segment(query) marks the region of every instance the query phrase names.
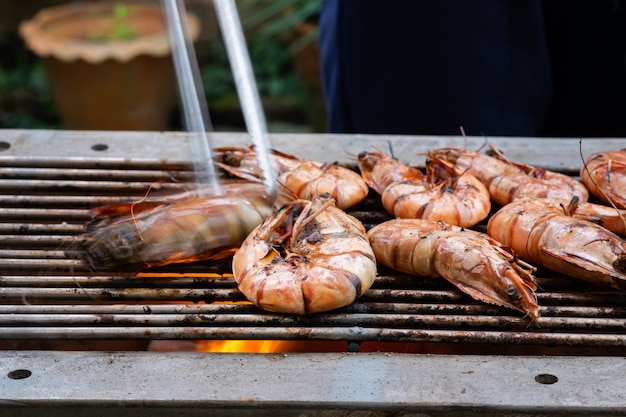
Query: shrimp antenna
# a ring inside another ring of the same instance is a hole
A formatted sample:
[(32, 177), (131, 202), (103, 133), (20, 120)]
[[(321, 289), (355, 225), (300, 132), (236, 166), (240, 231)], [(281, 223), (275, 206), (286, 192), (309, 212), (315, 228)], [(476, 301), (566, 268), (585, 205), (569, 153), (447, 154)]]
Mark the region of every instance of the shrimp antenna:
[(393, 148), (393, 144), (390, 140), (386, 142), (388, 143), (387, 144), (389, 149), (390, 156), (394, 159), (396, 159), (394, 153)]
[(480, 147), (478, 148), (477, 152), (481, 151), (484, 147), (488, 145), (489, 141), (487, 136), (483, 134), (484, 140)]
[[(579, 152), (581, 160), (583, 164), (583, 168), (587, 174), (590, 180), (598, 189), (605, 197), (610, 204), (613, 209), (618, 213), (618, 215), (626, 227), (626, 219), (621, 215), (619, 210), (610, 197), (596, 182), (593, 178), (590, 172), (582, 151), (582, 142), (583, 138), (581, 137), (579, 140)], [(610, 170), (610, 164), (609, 166), (609, 172)]]
[[(541, 326), (535, 321), (537, 320), (530, 320), (527, 324), (525, 330), (527, 330), (533, 325), (537, 326), (537, 328), (541, 328)], [(530, 316), (527, 314), (525, 314), (523, 318), (527, 318)]]
[(352, 151), (342, 148), (344, 152), (344, 154), (348, 156), (349, 160), (354, 163), (354, 162), (358, 161), (358, 154), (356, 154)]
[(467, 137), (463, 126), (462, 125), (458, 127), (464, 140), (464, 144), (463, 148), (466, 149), (467, 149)]
[[(296, 220), (293, 225), (292, 233), (290, 239), (292, 243), (290, 244), (295, 246), (295, 241), (305, 226), (315, 219), (318, 215), (330, 207), (335, 205), (335, 200), (327, 194), (326, 194), (329, 198), (322, 202), (321, 206), (313, 210), (313, 201), (307, 201), (306, 205)], [(321, 194), (318, 198), (323, 198)]]
[(288, 187), (278, 179), (276, 181), (279, 186), (287, 192), (292, 200), (293, 201), (298, 200), (299, 197), (298, 196), (292, 189)]
[[(461, 125), (459, 129), (464, 140), (464, 144), (463, 149), (467, 149), (467, 136), (464, 127)], [(485, 135), (481, 131), (481, 133), (484, 137), (484, 141), (481, 145), (475, 152), (480, 152), (488, 143), (488, 139), (486, 135)]]

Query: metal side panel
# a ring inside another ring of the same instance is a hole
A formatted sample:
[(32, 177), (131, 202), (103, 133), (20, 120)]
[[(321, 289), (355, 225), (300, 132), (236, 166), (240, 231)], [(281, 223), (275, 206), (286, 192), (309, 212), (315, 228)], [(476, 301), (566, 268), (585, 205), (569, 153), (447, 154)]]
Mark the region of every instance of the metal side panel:
[[(583, 163), (583, 159), (595, 152), (626, 148), (626, 138), (594, 138), (590, 139), (564, 138), (482, 137), (339, 134), (306, 134), (274, 133), (269, 135), (272, 147), (280, 151), (301, 157), (323, 162), (356, 163), (358, 153), (376, 148), (386, 152), (391, 152), (407, 164), (423, 166), (426, 151), (442, 147), (458, 147), (470, 150), (485, 150), (491, 143), (514, 161), (561, 171), (578, 171)], [(0, 129), (0, 158), (5, 157), (88, 158), (99, 158), (124, 160), (161, 158), (170, 161), (190, 161), (190, 134), (185, 132), (72, 131)], [(248, 146), (253, 144), (248, 133), (233, 132), (215, 132), (208, 135), (212, 146)]]
[(416, 355), (383, 353), (263, 354), (130, 352), (126, 353), (30, 351), (2, 351), (0, 355), (0, 414), (4, 416), (123, 416), (197, 416), (368, 416), (538, 416), (561, 415), (575, 416), (626, 415), (626, 359), (613, 357), (513, 357), (491, 356)]

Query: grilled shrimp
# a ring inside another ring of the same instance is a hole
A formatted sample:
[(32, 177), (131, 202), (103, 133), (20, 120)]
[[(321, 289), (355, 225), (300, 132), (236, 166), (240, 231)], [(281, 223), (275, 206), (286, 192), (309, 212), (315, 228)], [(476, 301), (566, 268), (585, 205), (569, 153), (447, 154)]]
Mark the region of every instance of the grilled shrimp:
[(570, 204), (565, 204), (561, 201), (552, 199), (521, 199), (504, 206), (491, 217), (488, 223), (488, 233), (495, 239), (510, 247), (524, 260), (572, 277), (616, 288), (626, 289), (626, 245), (617, 235), (603, 227), (589, 221), (572, 216), (575, 212), (577, 202), (575, 197)]
[[(146, 204), (140, 212), (123, 215), (113, 219), (108, 217), (111, 213), (120, 211), (119, 204), (112, 207), (105, 206), (94, 209), (95, 221), (87, 227), (89, 232), (82, 237), (81, 255), (94, 270), (108, 270), (118, 267), (130, 267), (138, 269), (175, 263), (183, 263), (209, 259), (217, 259), (230, 256), (252, 230), (272, 213), (272, 201), (266, 193), (263, 184), (258, 183), (224, 184), (223, 194), (218, 196), (198, 197), (186, 192), (183, 197), (174, 196), (171, 203)], [(126, 205), (126, 211), (132, 209), (134, 205)]]
[(436, 158), (427, 162), (426, 175), (418, 169), (405, 164), (380, 152), (362, 152), (359, 156), (359, 168), (367, 184), (381, 195), (383, 205), (388, 212), (398, 218), (419, 218), (447, 223), (465, 227), (471, 227), (487, 217), (491, 207), (489, 191), (474, 175), (459, 170), (446, 161)]
[(601, 200), (607, 203), (611, 203), (622, 209), (626, 208), (626, 150), (617, 150), (615, 151), (594, 153), (587, 158), (580, 172), (582, 182), (584, 183), (592, 194)]
[(451, 162), (459, 169), (475, 175), (488, 189), (493, 201), (502, 206), (518, 198), (530, 197), (535, 198), (555, 198), (569, 201), (572, 197), (577, 197), (581, 201), (586, 201), (589, 196), (588, 190), (581, 182), (564, 174), (558, 173), (528, 165), (513, 162), (504, 157), (495, 147), (491, 146), (492, 151), (496, 154), (496, 158), (487, 155), (458, 148), (441, 148), (429, 152), (430, 157), (438, 157)]
[(520, 311), (535, 321), (539, 316), (538, 302), (535, 292), (536, 286), (533, 274), (534, 268), (517, 259), (514, 255), (484, 233), (420, 219), (393, 219), (375, 226), (367, 232), (378, 263), (382, 264), (405, 273), (431, 277), (441, 276), (465, 293), (480, 301)]
[(327, 311), (349, 305), (371, 287), (377, 273), (376, 262), (363, 225), (356, 219), (336, 207), (332, 198), (319, 196), (309, 200), (296, 200), (280, 208), (251, 233), (233, 257), (233, 274), (242, 293), (255, 305), (269, 311), (293, 314), (303, 314)]
[[(367, 185), (358, 173), (334, 163), (323, 163), (305, 159), (273, 150), (271, 157), (278, 175), (277, 179), (281, 186), (275, 206), (279, 207), (291, 201), (294, 197), (309, 200), (319, 195), (328, 194), (336, 201), (336, 206), (341, 209), (347, 209), (363, 201), (367, 195), (369, 190)], [(257, 163), (257, 157), (253, 148), (222, 147), (215, 150), (216, 160), (216, 165), (233, 175), (251, 180), (257, 180), (262, 178), (262, 173)]]

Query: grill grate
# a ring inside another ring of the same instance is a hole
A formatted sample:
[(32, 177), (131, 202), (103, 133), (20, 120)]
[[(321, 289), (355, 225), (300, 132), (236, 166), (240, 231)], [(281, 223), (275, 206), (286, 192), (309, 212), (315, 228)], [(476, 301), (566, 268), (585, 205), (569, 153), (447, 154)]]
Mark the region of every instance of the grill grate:
[[(411, 277), (380, 267), (378, 281), (357, 303), (337, 311), (302, 317), (263, 312), (246, 302), (231, 277), (229, 261), (169, 266), (135, 275), (126, 271), (91, 273), (83, 262), (70, 257), (72, 245), (83, 231), (90, 207), (140, 199), (151, 186), (150, 198), (181, 190), (193, 178), (189, 166), (153, 159), (123, 161), (94, 158), (26, 158), (0, 157), (0, 311), (0, 340), (44, 339), (210, 339), (317, 340), (363, 342), (396, 342), (447, 343), (476, 346), (499, 345), (499, 354), (514, 346), (543, 346), (571, 348), (601, 348), (606, 354), (619, 353), (626, 342), (626, 307), (623, 293), (600, 289), (544, 271), (537, 273), (541, 318), (533, 324), (515, 312), (473, 301), (442, 279)], [(350, 212), (369, 226), (388, 218), (375, 196)]]

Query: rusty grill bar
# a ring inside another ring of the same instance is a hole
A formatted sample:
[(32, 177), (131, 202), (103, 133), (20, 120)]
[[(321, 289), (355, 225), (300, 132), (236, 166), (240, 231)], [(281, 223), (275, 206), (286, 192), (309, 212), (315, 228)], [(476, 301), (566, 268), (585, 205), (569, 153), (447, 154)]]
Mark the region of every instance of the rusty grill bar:
[[(538, 271), (541, 318), (533, 324), (516, 312), (472, 301), (444, 280), (412, 277), (381, 267), (375, 285), (355, 304), (333, 312), (301, 317), (264, 312), (247, 303), (231, 278), (229, 261), (170, 266), (145, 272), (138, 277), (126, 270), (103, 274), (90, 272), (82, 262), (69, 256), (88, 219), (90, 206), (140, 200), (151, 187), (149, 199), (186, 188), (191, 177), (190, 166), (183, 162), (156, 158), (58, 157), (7, 156), (0, 156), (0, 339), (244, 339), (317, 340), (362, 342), (409, 342), (499, 346), (497, 353), (506, 353), (509, 346), (533, 346), (599, 349), (605, 354), (620, 354), (626, 341), (626, 309), (623, 293), (591, 287), (547, 271)], [(372, 195), (366, 202), (350, 211), (368, 226), (387, 218), (376, 197)]]

